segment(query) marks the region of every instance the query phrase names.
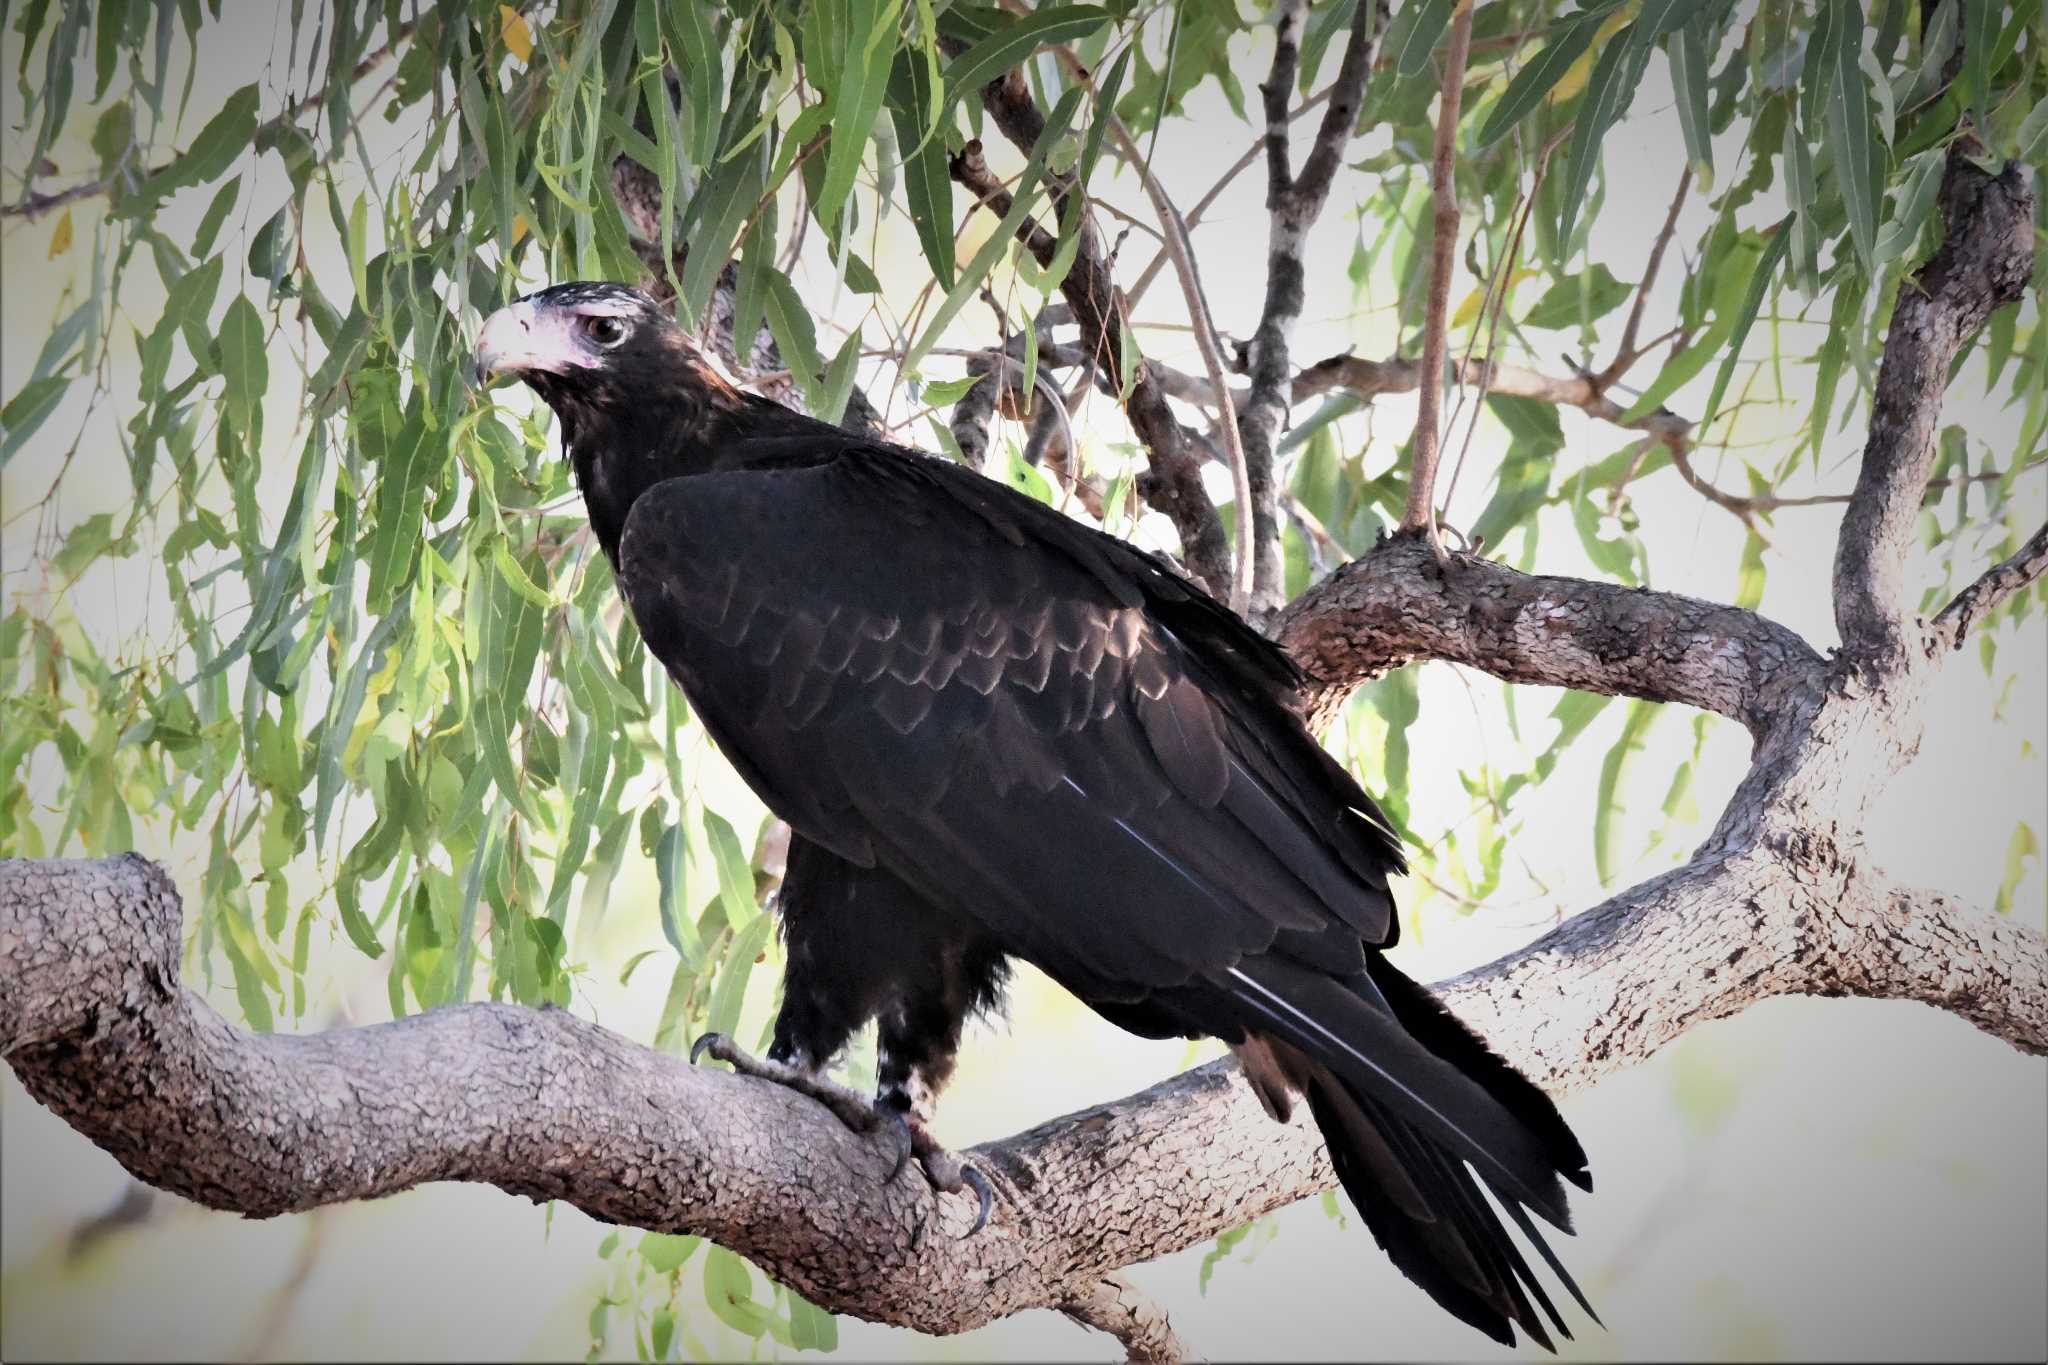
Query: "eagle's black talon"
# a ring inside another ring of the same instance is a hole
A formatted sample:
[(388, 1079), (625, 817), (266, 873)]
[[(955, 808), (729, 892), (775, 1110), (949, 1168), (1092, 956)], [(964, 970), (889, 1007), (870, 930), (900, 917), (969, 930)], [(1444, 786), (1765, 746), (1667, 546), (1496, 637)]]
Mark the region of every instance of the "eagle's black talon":
[(961, 1237), (972, 1237), (985, 1227), (993, 1211), (994, 1195), (988, 1179), (972, 1164), (963, 1164), (959, 1172), (963, 1183), (972, 1188), (978, 1199), (978, 1211), (973, 1225)]
[(706, 1032), (694, 1041), (689, 1052), (689, 1063), (694, 1066), (698, 1064), (703, 1052), (726, 1040), (725, 1035), (715, 1032)]
[(903, 1172), (915, 1153), (916, 1148), (914, 1131), (907, 1116), (896, 1110), (884, 1111), (878, 1108), (874, 1111), (879, 1121), (878, 1128), (896, 1142), (896, 1152), (884, 1184), (893, 1183)]
[[(933, 1138), (921, 1119), (889, 1107), (886, 1111), (896, 1118), (896, 1130), (906, 1135), (905, 1160), (912, 1154), (916, 1155), (928, 1183), (936, 1192), (952, 1194), (970, 1190), (976, 1195), (978, 1205), (975, 1222), (961, 1237), (972, 1237), (984, 1227), (993, 1212), (994, 1190), (984, 1174), (943, 1147)], [(900, 1162), (891, 1179), (903, 1169)]]

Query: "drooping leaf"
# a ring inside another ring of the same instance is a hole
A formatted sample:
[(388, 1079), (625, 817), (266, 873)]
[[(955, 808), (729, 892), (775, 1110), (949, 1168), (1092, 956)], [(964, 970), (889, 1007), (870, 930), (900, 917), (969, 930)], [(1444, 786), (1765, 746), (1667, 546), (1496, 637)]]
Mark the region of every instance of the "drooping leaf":
[(907, 47), (898, 50), (890, 75), (891, 108), (899, 148), (903, 149), (903, 186), (907, 208), (925, 256), (941, 289), (951, 290), (955, 273), (954, 225), (950, 176), (947, 165), (947, 149), (941, 138), (927, 135), (936, 125), (940, 114), (929, 65), (923, 56)]
[(1881, 263), (1903, 256), (1918, 237), (1932, 210), (1939, 191), (1945, 160), (1943, 152), (1931, 150), (1917, 155), (1902, 188), (1897, 211), (1887, 223), (1875, 249), (1874, 258)]
[(1586, 50), (1606, 16), (1604, 6), (1600, 11), (1570, 18), (1554, 26), (1543, 48), (1515, 74), (1489, 115), (1475, 143), (1478, 149), (1490, 147), (1531, 113)]
[(257, 132), (258, 85), (251, 84), (236, 90), (193, 140), (185, 153), (146, 179), (135, 195), (121, 205), (123, 213), (140, 213), (151, 207), (155, 201), (179, 190), (211, 182), (221, 176), (249, 147)]
[(1053, 5), (1036, 9), (987, 33), (945, 65), (942, 82), (948, 106), (973, 95), (985, 83), (1018, 65), (1044, 45), (1072, 42), (1086, 37), (1111, 19), (1109, 10), (1093, 5)]
[(1889, 170), (1889, 153), (1880, 136), (1866, 76), (1860, 64), (1863, 28), (1859, 0), (1823, 0), (1828, 18), (1827, 47), (1811, 59), (1805, 80), (1822, 86), (1827, 138), (1856, 250), (1867, 272), (1875, 267), (1878, 223)]
[(836, 73), (826, 72), (831, 111), (830, 135), (823, 181), (813, 207), (828, 235), (836, 236), (840, 216), (880, 109), (889, 71), (896, 55), (898, 31), (897, 14), (901, 0), (853, 0), (844, 10), (845, 31), (840, 65)]
[(737, 928), (749, 925), (760, 915), (755, 898), (753, 874), (747, 857), (731, 824), (715, 811), (706, 808), (701, 822), (717, 869), (720, 900), (725, 909), (726, 921)]
[(1455, 8), (1455, 0), (1406, 0), (1395, 14), (1384, 43), (1384, 54), (1402, 77), (1412, 79), (1427, 70), (1434, 51), (1443, 38)]
[(1739, 564), (1737, 591), (1734, 600), (1735, 606), (1753, 610), (1760, 604), (1765, 586), (1765, 568), (1762, 557), (1764, 542), (1755, 531), (1750, 531), (1746, 537)]
[(1077, 86), (1067, 91), (1048, 116), (1043, 130), (1033, 147), (1025, 169), (1015, 185), (1010, 210), (968, 263), (915, 343), (908, 350), (901, 364), (905, 371), (915, 370), (959, 312), (964, 309), (996, 263), (1009, 248), (1017, 228), (1031, 208), (1051, 149), (1065, 134), (1080, 103), (1082, 92)]
[(1630, 702), (1625, 714), (1621, 733), (1604, 758), (1597, 786), (1594, 829), (1595, 864), (1601, 884), (1611, 884), (1615, 875), (1615, 821), (1624, 809), (1620, 804), (1621, 782), (1626, 769), (1645, 744), (1647, 734), (1662, 710), (1655, 702), (1638, 699)]
[(1765, 294), (1773, 283), (1778, 265), (1785, 255), (1791, 241), (1794, 215), (1789, 214), (1771, 230), (1761, 259), (1750, 276), (1741, 308), (1728, 332), (1725, 354), (1705, 409), (1699, 420), (1699, 427), (1703, 432), (1717, 414), (1740, 357), (1741, 348), (1758, 314)]
[(720, 966), (707, 1012), (706, 1025), (710, 1032), (729, 1034), (736, 1028), (751, 970), (767, 945), (772, 925), (770, 917), (756, 913), (755, 918), (738, 931)]
[(1617, 280), (1604, 264), (1594, 263), (1580, 274), (1558, 280), (1537, 302), (1523, 319), (1524, 326), (1562, 329), (1577, 327), (1598, 320), (1631, 296), (1634, 285)]
[(1714, 176), (1711, 118), (1708, 102), (1708, 65), (1707, 38), (1703, 23), (1695, 21), (1677, 28), (1664, 40), (1682, 133), (1695, 182), (1702, 193), (1711, 190)]
[(1994, 911), (2001, 915), (2010, 915), (2014, 910), (2016, 892), (2024, 878), (2028, 861), (2040, 862), (2040, 844), (2031, 826), (2024, 821), (2016, 823), (2007, 848), (2002, 879), (1994, 900)]
[(1593, 67), (1576, 119), (1564, 169), (1563, 193), (1556, 231), (1560, 253), (1569, 253), (1579, 210), (1587, 199), (1587, 193), (1606, 133), (1632, 102), (1651, 52), (1649, 44), (1640, 40), (1639, 20), (1603, 49)]

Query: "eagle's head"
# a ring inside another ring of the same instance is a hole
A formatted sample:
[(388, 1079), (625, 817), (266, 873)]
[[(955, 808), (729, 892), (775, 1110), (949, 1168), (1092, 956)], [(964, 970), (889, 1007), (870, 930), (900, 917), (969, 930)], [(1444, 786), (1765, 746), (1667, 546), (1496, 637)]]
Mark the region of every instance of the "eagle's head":
[(744, 411), (747, 399), (716, 371), (694, 341), (662, 306), (639, 290), (616, 284), (579, 282), (543, 289), (494, 312), (484, 323), (475, 352), (475, 373), (480, 385), (499, 375), (515, 375), (539, 393), (556, 415), (599, 542), (616, 563), (618, 542), (632, 504), (646, 489), (667, 478), (701, 471), (718, 444), (715, 434), (720, 418)]
[(485, 321), (476, 346), (475, 369), (479, 385), (500, 374), (515, 375), (536, 390), (557, 414), (571, 439), (595, 428), (639, 425), (653, 407), (682, 406), (699, 414), (708, 406), (731, 406), (739, 396), (670, 313), (641, 290), (608, 282), (574, 282), (543, 289), (496, 311)]

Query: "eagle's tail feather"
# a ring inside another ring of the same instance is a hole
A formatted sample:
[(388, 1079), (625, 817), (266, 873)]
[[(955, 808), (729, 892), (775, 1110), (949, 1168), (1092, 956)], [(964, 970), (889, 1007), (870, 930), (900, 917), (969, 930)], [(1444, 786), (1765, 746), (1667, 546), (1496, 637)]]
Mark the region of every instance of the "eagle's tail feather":
[(1273, 958), (1246, 961), (1240, 980), (1256, 1042), (1241, 1052), (1267, 1104), (1284, 1109), (1274, 1083), (1303, 1093), (1329, 1148), (1337, 1176), (1364, 1221), (1398, 1268), (1452, 1315), (1510, 1345), (1515, 1324), (1546, 1349), (1553, 1349), (1551, 1329), (1569, 1340), (1570, 1330), (1480, 1185), (1485, 1186), (1572, 1296), (1597, 1321), (1590, 1304), (1521, 1206), (1527, 1204), (1557, 1226), (1569, 1229), (1559, 1175), (1589, 1188), (1583, 1151), (1545, 1094), (1504, 1062), (1417, 985), (1374, 956), (1368, 977), (1347, 983)]

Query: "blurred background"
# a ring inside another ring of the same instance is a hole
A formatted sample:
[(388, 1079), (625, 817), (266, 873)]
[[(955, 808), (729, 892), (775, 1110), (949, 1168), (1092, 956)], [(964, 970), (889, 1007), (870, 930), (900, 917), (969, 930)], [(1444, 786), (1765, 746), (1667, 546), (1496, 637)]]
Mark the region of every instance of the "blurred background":
[[(1697, 1029), (1650, 1060), (1563, 1102), (1597, 1178), (1560, 1250), (1604, 1316), (1563, 1353), (1589, 1359), (2042, 1359), (2048, 1340), (2048, 1068), (1950, 1016), (1916, 1005), (1788, 998)], [(700, 1251), (667, 1274), (676, 1249), (483, 1187), (438, 1185), (379, 1201), (255, 1223), (142, 1191), (107, 1157), (25, 1096), (10, 1071), (0, 1075), (0, 1354), (11, 1360), (646, 1358), (661, 1314), (683, 1358), (787, 1357), (789, 1346), (736, 1332), (703, 1305)], [(1428, 981), (1483, 963), (1686, 854), (1707, 832), (1749, 757), (1740, 727), (1673, 711), (1624, 742), (1624, 705), (1605, 707), (1510, 808), (1493, 793), (1553, 749), (1559, 693), (1502, 687), (1483, 675), (1431, 662), (1362, 695), (1328, 737), (1374, 792), (1395, 792), (1423, 874), (1405, 883), (1402, 969)], [(1891, 874), (2048, 929), (2038, 831), (2048, 827), (2048, 629), (2038, 611), (2000, 628), (1994, 654), (1960, 656), (1939, 679), (1919, 760), (1886, 791), (1869, 840)], [(1210, 1358), (1497, 1358), (1508, 1354), (1450, 1320), (1392, 1270), (1344, 1204), (1326, 1197), (1130, 1272)], [(60, 617), (107, 655), (179, 638), (173, 582), (148, 548), (64, 574), (51, 566), (74, 528), (130, 502), (116, 395), (134, 392), (142, 362), (128, 326), (116, 323), (98, 394), (78, 384), (0, 472), (0, 612)], [(1026, 970), (1004, 1022), (975, 1029), (937, 1123), (941, 1139), (962, 1148), (1135, 1090), (1216, 1054), (1214, 1048), (1132, 1040)], [(644, 955), (664, 948), (655, 860), (629, 851), (599, 905), (575, 901), (560, 960), (570, 1008), (632, 1038), (656, 1043), (674, 979)], [(1308, 249), (1309, 299), (1293, 355), (1393, 355), (1415, 322), (1400, 316), (1394, 252), (1358, 264), (1381, 175), (1347, 168)], [(0, 396), (18, 392), (52, 328), (92, 287), (104, 201), (86, 199), (63, 213), (0, 224)], [(1606, 171), (1586, 251), (1636, 280), (1687, 156), (1661, 61), (1605, 144)], [(1642, 578), (1658, 588), (1726, 601), (1756, 585), (1745, 526), (1666, 471), (1627, 489)], [(282, 10), (233, 1), (168, 63), (191, 88), (180, 147), (243, 81), (258, 80), (266, 112), (303, 87)], [(321, 911), (274, 1027), (309, 1031), (389, 1019), (405, 988)], [(1111, 1359), (1114, 1344), (1049, 1313), (1029, 1313), (949, 1341), (841, 1319), (835, 1354), (846, 1359)], [(1780, 511), (1761, 555), (1760, 609), (1824, 649), (1834, 638), (1828, 588), (1838, 506)], [(1193, 233), (1218, 326), (1244, 336), (1259, 315), (1267, 224), (1257, 167), (1227, 188)], [(1202, 82), (1157, 133), (1151, 164), (1176, 198), (1193, 199), (1256, 135), (1220, 81)], [(290, 496), (305, 407), (304, 337), (272, 331), (258, 505), (273, 510)], [(6, 851), (82, 855), (67, 770), (52, 746), (6, 775), (22, 825)], [(1801, 437), (1806, 412), (1781, 394), (1741, 405), (1701, 468), (1728, 487)], [(693, 726), (683, 728), (676, 798), (719, 813), (749, 847), (765, 813)], [(170, 868), (196, 923), (214, 849), (208, 835), (137, 804), (126, 842)], [(342, 203), (419, 152), (418, 110), (359, 122), (363, 154), (332, 169)], [(1990, 395), (1974, 356), (1944, 414), (1981, 446), (2018, 460), (2025, 411)], [(1510, 558), (1547, 572), (1603, 577), (1565, 499), (1542, 509)], [(789, 272), (822, 332), (858, 325), (868, 306), (813, 243)], [(1413, 423), (1413, 395), (1391, 395), (1340, 431), (1343, 459), (1385, 466)], [(1467, 526), (1487, 504), (1510, 436), (1491, 416), (1479, 423), (1446, 519)], [(875, 233), (868, 257), (884, 298), (916, 295), (930, 272), (902, 221)], [(337, 853), (372, 817), (360, 804), (287, 866), (295, 900), (316, 904)], [(1146, 353), (1199, 372), (1182, 302), (1161, 286), (1141, 312)], [(1923, 541), (1913, 587), (1966, 582), (1996, 557), (1968, 538)], [(195, 934), (186, 979), (232, 1019), (249, 1011), (219, 944)], [(1864, 406), (1827, 437), (1800, 488), (1841, 489), (1853, 480)], [(319, 211), (299, 225), (306, 270), (347, 285), (351, 244)], [(1582, 469), (1622, 448), (1625, 436), (1566, 408), (1558, 470)], [(1752, 335), (1756, 357), (1807, 352), (1826, 322), (1791, 314), (1791, 295)], [(1096, 394), (1075, 415), (1083, 444), (1106, 462), (1130, 454), (1114, 406)], [(288, 182), (279, 156), (244, 153), (242, 206), (278, 202)], [(198, 233), (210, 195), (187, 189), (155, 209), (155, 228), (173, 242)], [(94, 165), (90, 119), (78, 118), (44, 154), (66, 182)], [(746, 981), (739, 1036), (758, 1038), (776, 1004), (778, 961)], [(163, 309), (166, 282), (141, 270), (126, 277), (114, 316), (147, 322)], [(913, 413), (885, 355), (863, 361), (858, 380), (893, 421)], [(1228, 48), (1246, 86), (1264, 71), (1272, 38), (1253, 13)], [(222, 229), (230, 292), (265, 211), (236, 207)], [(1687, 262), (1669, 261), (1646, 310), (1654, 332), (1676, 311)], [(2048, 509), (2039, 472), (2013, 483), (2011, 521), (2030, 529)], [(26, 136), (17, 108), (7, 115), (6, 195), (18, 193)], [(969, 309), (943, 338), (956, 348), (989, 344), (990, 320)], [(690, 828), (693, 897), (711, 894), (715, 857)], [(1112, 206), (1145, 211), (1131, 177), (1102, 175), (1095, 189)], [(1384, 129), (1353, 144), (1346, 164), (1362, 167), (1394, 146)], [(1696, 197), (1681, 212), (1678, 242), (1698, 238), (1713, 212)], [(1703, 408), (1711, 369), (1669, 399), (1678, 412)], [(0, 65), (22, 67), (20, 25), (7, 22)], [(202, 608), (225, 619), (249, 602), (215, 590)], [(1151, 516), (1124, 531), (1162, 545), (1172, 532)], [(1776, 186), (1758, 196), (1759, 222), (1784, 212)], [(1610, 854), (1596, 860), (1593, 828), (1605, 804)], [(971, 218), (960, 237), (963, 260), (990, 227)], [(518, 265), (526, 288), (546, 283), (546, 260)], [(941, 354), (923, 372), (938, 382), (961, 371)], [(1022, 428), (998, 421), (994, 439), (1014, 451)], [(499, 408), (525, 412), (525, 390), (502, 389)], [(933, 430), (919, 421), (901, 439), (932, 446)], [(1142, 262), (1153, 244), (1134, 235), (1122, 250)], [(1007, 261), (993, 287), (1017, 288)]]

